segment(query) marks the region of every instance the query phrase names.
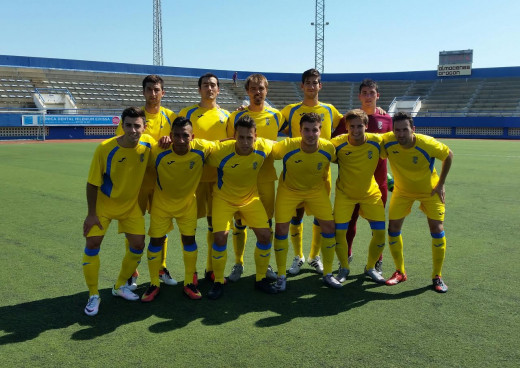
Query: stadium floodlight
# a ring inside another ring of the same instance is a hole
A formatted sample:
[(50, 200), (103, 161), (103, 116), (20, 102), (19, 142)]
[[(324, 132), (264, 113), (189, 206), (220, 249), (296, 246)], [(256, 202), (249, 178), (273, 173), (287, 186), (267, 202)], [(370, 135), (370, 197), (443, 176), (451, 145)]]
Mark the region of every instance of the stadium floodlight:
[(325, 22), (325, 0), (316, 0), (315, 9), (315, 22), (310, 23), (315, 27), (315, 68), (322, 74), (324, 70), (324, 33), (325, 25), (329, 25), (329, 22)]
[(163, 65), (163, 56), (162, 33), (162, 21), (161, 4), (161, 0), (153, 0), (153, 65)]

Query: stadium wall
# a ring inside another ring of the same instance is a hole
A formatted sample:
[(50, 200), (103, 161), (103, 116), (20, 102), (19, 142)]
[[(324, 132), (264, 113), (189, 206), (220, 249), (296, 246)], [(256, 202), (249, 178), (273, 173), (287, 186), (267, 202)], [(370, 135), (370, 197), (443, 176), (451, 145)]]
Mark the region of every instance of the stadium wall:
[[(151, 74), (197, 78), (201, 75), (210, 72), (216, 74), (219, 78), (230, 79), (235, 71), (131, 64), (50, 58), (0, 55), (0, 66), (30, 68), (58, 69), (84, 71), (140, 74), (144, 75)], [(415, 117), (417, 131), (437, 137), (462, 138), (485, 138), (520, 139), (520, 117)], [(326, 73), (322, 76), (323, 81), (336, 82), (346, 81), (355, 82), (368, 78), (380, 81), (403, 80), (429, 80), (444, 79), (437, 76), (437, 70), (427, 71), (393, 72), (389, 73)], [(47, 139), (65, 139), (104, 138), (113, 136), (114, 125), (98, 126), (79, 126), (82, 124), (72, 124), (68, 126), (48, 126), (44, 129)], [(11, 114), (1, 114), (0, 125), (0, 139), (31, 139), (42, 133), (37, 127), (30, 127), (22, 126), (22, 113)], [(472, 76), (455, 76), (448, 79), (520, 77), (520, 67), (504, 67), (472, 69)], [(299, 82), (301, 77), (301, 73), (270, 73), (262, 72), (270, 81)], [(254, 71), (243, 71), (238, 73), (239, 79), (244, 79)]]

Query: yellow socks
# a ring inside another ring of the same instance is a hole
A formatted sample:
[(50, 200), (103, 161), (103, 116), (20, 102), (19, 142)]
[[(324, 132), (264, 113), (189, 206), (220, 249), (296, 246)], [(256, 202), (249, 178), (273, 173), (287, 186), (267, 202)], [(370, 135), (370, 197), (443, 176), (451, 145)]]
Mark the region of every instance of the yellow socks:
[(317, 257), (320, 253), (321, 245), (321, 229), (317, 220), (315, 219), (314, 219), (312, 232), (312, 236), (311, 247), (309, 255), (309, 259), (313, 259)]
[(212, 271), (213, 270), (212, 261), (212, 246), (214, 242), (214, 238), (213, 229), (212, 227), (208, 227), (207, 238), (207, 251), (206, 272)]
[(294, 255), (303, 258), (302, 241), (303, 224), (301, 219), (299, 222), (291, 220), (290, 225), (290, 230), (291, 240), (293, 247), (294, 251)]
[(433, 263), (432, 280), (436, 276), (442, 276), (441, 273), (446, 251), (446, 243), (445, 232), (443, 231), (440, 233), (431, 233), (432, 239), (432, 259)]
[(91, 249), (85, 248), (84, 251), (82, 262), (84, 276), (87, 286), (89, 290), (89, 296), (95, 295), (99, 295), (98, 286), (98, 278), (99, 274), (100, 262), (99, 253), (100, 249)]
[(227, 260), (227, 245), (219, 246), (215, 243), (213, 243), (212, 250), (212, 269), (214, 273), (215, 277), (215, 282), (219, 282), (224, 284), (224, 272)]
[(152, 244), (148, 245), (147, 253), (148, 265), (150, 277), (150, 285), (160, 286), (159, 273), (161, 266), (163, 250), (163, 246), (152, 246)]
[(274, 235), (274, 246), (275, 256), (277, 267), (277, 276), (286, 276), (286, 266), (288, 250), (288, 235), (280, 236)]
[(129, 248), (126, 253), (123, 259), (121, 269), (117, 281), (115, 285), (115, 289), (117, 289), (126, 283), (129, 277), (133, 274), (140, 262), (144, 250), (133, 249), (135, 248)]
[(323, 259), (323, 275), (332, 274), (332, 268), (334, 257), (336, 244), (335, 233), (321, 233), (321, 248)]
[(372, 236), (368, 251), (368, 257), (367, 262), (366, 269), (374, 268), (376, 263), (383, 251), (385, 244), (385, 221), (375, 221), (369, 223), (372, 230)]
[(196, 265), (198, 253), (198, 248), (196, 243), (187, 245), (183, 245), (183, 257), (185, 269), (185, 273), (184, 284), (185, 286), (193, 282), (193, 275), (196, 271)]
[(235, 256), (235, 264), (242, 264), (243, 266), (244, 260), (245, 246), (247, 239), (247, 231), (246, 226), (240, 226), (235, 223), (232, 234), (233, 244)]
[(388, 231), (388, 239), (390, 251), (394, 260), (395, 265), (397, 270), (404, 274), (406, 274), (404, 264), (403, 243), (402, 238), (401, 231), (397, 232), (392, 232)]
[(266, 244), (262, 244), (258, 242), (256, 244), (254, 255), (256, 267), (256, 281), (259, 281), (266, 277), (266, 273), (269, 263), (271, 252), (272, 243)]

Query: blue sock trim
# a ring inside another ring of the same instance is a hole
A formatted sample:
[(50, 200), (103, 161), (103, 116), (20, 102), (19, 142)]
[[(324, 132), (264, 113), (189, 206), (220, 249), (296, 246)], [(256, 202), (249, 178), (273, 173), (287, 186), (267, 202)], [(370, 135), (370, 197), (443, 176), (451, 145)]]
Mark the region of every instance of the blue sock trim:
[(247, 228), (247, 225), (240, 226), (235, 223), (234, 225), (237, 230), (243, 230)]
[(271, 243), (265, 244), (264, 244), (257, 242), (256, 245), (257, 248), (261, 250), (267, 250), (271, 249), (272, 245)]
[(302, 224), (303, 219), (299, 219), (299, 220), (294, 218), (292, 219), (291, 219), (290, 223), (293, 225), (298, 225)]
[(209, 232), (213, 232), (213, 228), (212, 227), (208, 227), (208, 230)]
[(321, 235), (325, 238), (335, 238), (335, 233), (323, 233), (322, 231)]
[(349, 226), (349, 222), (345, 222), (347, 223), (337, 223), (335, 224), (335, 228), (338, 230), (348, 230)]
[(148, 246), (148, 251), (152, 253), (157, 253), (161, 251), (162, 251), (163, 247), (162, 245), (157, 246), (153, 246), (150, 242)]
[(318, 220), (315, 218), (314, 217), (313, 224), (313, 225), (320, 226)]
[(138, 249), (133, 248), (129, 247), (129, 251), (135, 254), (138, 254), (139, 255), (143, 253), (143, 249), (138, 250)]
[(392, 237), (397, 237), (401, 235), (401, 231), (397, 232), (392, 232), (388, 231), (388, 235)]
[(445, 232), (443, 231), (440, 233), (431, 233), (432, 238), (440, 239), (444, 237), (445, 236)]
[(374, 222), (370, 222), (370, 228), (373, 230), (385, 230), (385, 222), (383, 221), (372, 221)]
[(213, 243), (212, 248), (212, 249), (216, 251), (221, 252), (225, 251), (227, 248), (227, 244), (223, 245), (224, 246), (219, 246), (215, 243)]
[(194, 244), (189, 244), (183, 245), (183, 247), (184, 251), (188, 252), (192, 252), (197, 250), (197, 243), (192, 243)]
[(284, 240), (288, 238), (288, 234), (282, 235), (276, 235), (275, 233), (275, 239), (280, 240)]
[(94, 256), (98, 255), (98, 254), (100, 250), (100, 248), (94, 249), (90, 249), (86, 248), (85, 247), (84, 252), (87, 256)]

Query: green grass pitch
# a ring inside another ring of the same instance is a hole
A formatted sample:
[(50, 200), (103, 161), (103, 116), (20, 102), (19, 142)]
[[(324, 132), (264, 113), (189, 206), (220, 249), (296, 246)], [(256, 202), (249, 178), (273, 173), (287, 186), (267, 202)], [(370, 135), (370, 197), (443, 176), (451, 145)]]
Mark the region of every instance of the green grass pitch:
[[(359, 221), (351, 275), (341, 290), (327, 289), (307, 264), (300, 275), (289, 278), (287, 292), (277, 295), (264, 295), (254, 290), (253, 232), (249, 232), (244, 278), (226, 287), (222, 299), (193, 301), (182, 296), (182, 286), (164, 287), (154, 303), (130, 302), (111, 296), (110, 289), (117, 276), (124, 251), (123, 238), (112, 224), (101, 249), (100, 289), (102, 300), (98, 317), (83, 315), (87, 294), (81, 268), (83, 244), (82, 223), (86, 214), (85, 186), (91, 157), (97, 143), (0, 144), (0, 198), (2, 218), (0, 222), (0, 275), (2, 295), (0, 301), (0, 365), (4, 367), (105, 366), (208, 367), (476, 367), (517, 366), (520, 359), (518, 344), (520, 337), (520, 290), (516, 274), (520, 260), (519, 222), (520, 218), (520, 141), (445, 140), (454, 152), (454, 161), (447, 183), (447, 214), (445, 224), (448, 247), (443, 276), (450, 289), (443, 296), (431, 291), (431, 240), (425, 218), (416, 205), (404, 224), (403, 232), (408, 281), (395, 287), (377, 286), (363, 276), (370, 230), (364, 219)], [(183, 270), (178, 232), (170, 233), (168, 265), (173, 277), (182, 282)], [(197, 238), (199, 246), (198, 272), (203, 274), (206, 256), (205, 221), (200, 220)], [(143, 258), (138, 293), (143, 293), (149, 279), (146, 262)], [(394, 268), (388, 247), (384, 251), (384, 276), (389, 277)], [(312, 221), (305, 219), (304, 252), (308, 255)], [(233, 252), (230, 239), (227, 273), (233, 262)], [(209, 285), (201, 280), (201, 292), (207, 293)], [(294, 253), (289, 249), (289, 264)]]

